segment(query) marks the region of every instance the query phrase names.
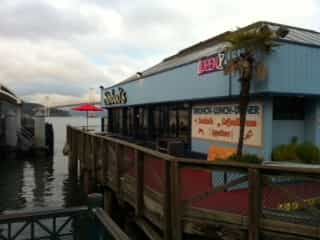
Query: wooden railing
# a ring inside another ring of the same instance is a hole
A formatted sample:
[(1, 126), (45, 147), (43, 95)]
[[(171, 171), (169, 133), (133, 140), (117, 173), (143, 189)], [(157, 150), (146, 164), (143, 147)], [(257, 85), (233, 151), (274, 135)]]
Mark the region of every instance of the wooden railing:
[[(184, 233), (234, 239), (261, 239), (265, 236), (278, 237), (295, 237), (299, 239), (320, 239), (320, 215), (318, 207), (320, 203), (320, 168), (286, 167), (238, 163), (232, 162), (212, 162), (201, 160), (178, 158), (146, 148), (142, 146), (97, 133), (87, 132), (68, 126), (67, 131), (67, 142), (69, 147), (70, 169), (76, 175), (79, 163), (80, 174), (84, 182), (85, 189), (88, 193), (94, 191), (95, 186), (100, 185), (104, 187), (106, 196), (112, 192), (118, 200), (125, 201), (135, 209), (135, 218), (137, 222), (146, 219), (163, 232), (164, 239), (181, 239)], [(154, 236), (155, 240), (161, 236)]]

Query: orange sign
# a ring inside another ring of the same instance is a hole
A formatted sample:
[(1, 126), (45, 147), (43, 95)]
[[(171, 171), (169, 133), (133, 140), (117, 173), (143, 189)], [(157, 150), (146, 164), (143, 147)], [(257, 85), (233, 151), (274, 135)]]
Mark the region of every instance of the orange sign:
[(225, 147), (215, 146), (211, 146), (208, 151), (208, 157), (207, 157), (209, 161), (215, 160), (218, 159), (226, 159), (230, 156), (236, 153), (236, 149), (235, 148)]

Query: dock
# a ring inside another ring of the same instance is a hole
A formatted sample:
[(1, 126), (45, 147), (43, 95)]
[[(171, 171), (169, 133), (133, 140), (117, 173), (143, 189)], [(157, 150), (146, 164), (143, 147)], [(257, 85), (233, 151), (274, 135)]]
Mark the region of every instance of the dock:
[[(86, 192), (102, 191), (104, 196), (104, 209), (110, 216), (117, 206), (124, 207), (128, 210), (127, 217), (139, 226), (150, 239), (178, 240), (190, 235), (215, 239), (320, 239), (320, 206), (320, 168), (285, 167), (272, 165), (262, 165), (180, 158), (163, 153), (113, 137), (99, 133), (89, 132), (68, 125), (67, 130), (67, 143), (69, 147), (69, 170), (74, 174), (80, 174)], [(188, 179), (190, 171), (194, 173), (197, 179)], [(223, 176), (223, 181), (215, 183), (216, 176)]]

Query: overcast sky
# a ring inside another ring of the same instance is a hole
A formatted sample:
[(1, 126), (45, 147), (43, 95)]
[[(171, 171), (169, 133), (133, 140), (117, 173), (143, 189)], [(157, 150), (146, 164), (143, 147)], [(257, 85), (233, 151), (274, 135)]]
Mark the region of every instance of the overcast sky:
[(256, 0), (196, 0), (81, 0), (0, 0), (0, 83), (5, 84), (26, 100), (44, 103), (45, 96), (50, 96), (51, 104), (86, 99), (90, 88), (94, 88), (97, 92), (100, 85), (107, 86), (120, 81), (139, 71), (149, 67), (181, 49), (227, 30), (232, 30), (259, 20), (264, 20), (302, 27), (320, 31), (320, 1), (314, 0), (295, 1), (267, 0), (262, 1)]

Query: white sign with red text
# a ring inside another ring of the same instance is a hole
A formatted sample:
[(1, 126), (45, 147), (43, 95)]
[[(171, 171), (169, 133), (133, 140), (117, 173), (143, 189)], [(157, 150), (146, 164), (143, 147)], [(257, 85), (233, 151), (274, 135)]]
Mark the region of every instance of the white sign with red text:
[[(238, 143), (240, 123), (239, 114), (239, 109), (238, 104), (213, 104), (211, 105), (197, 105), (192, 107), (192, 138), (196, 138), (217, 141), (232, 143)], [(252, 146), (261, 147), (262, 145), (263, 117), (263, 107), (261, 103), (251, 103), (248, 107), (246, 119), (246, 124), (244, 136), (244, 144)]]

